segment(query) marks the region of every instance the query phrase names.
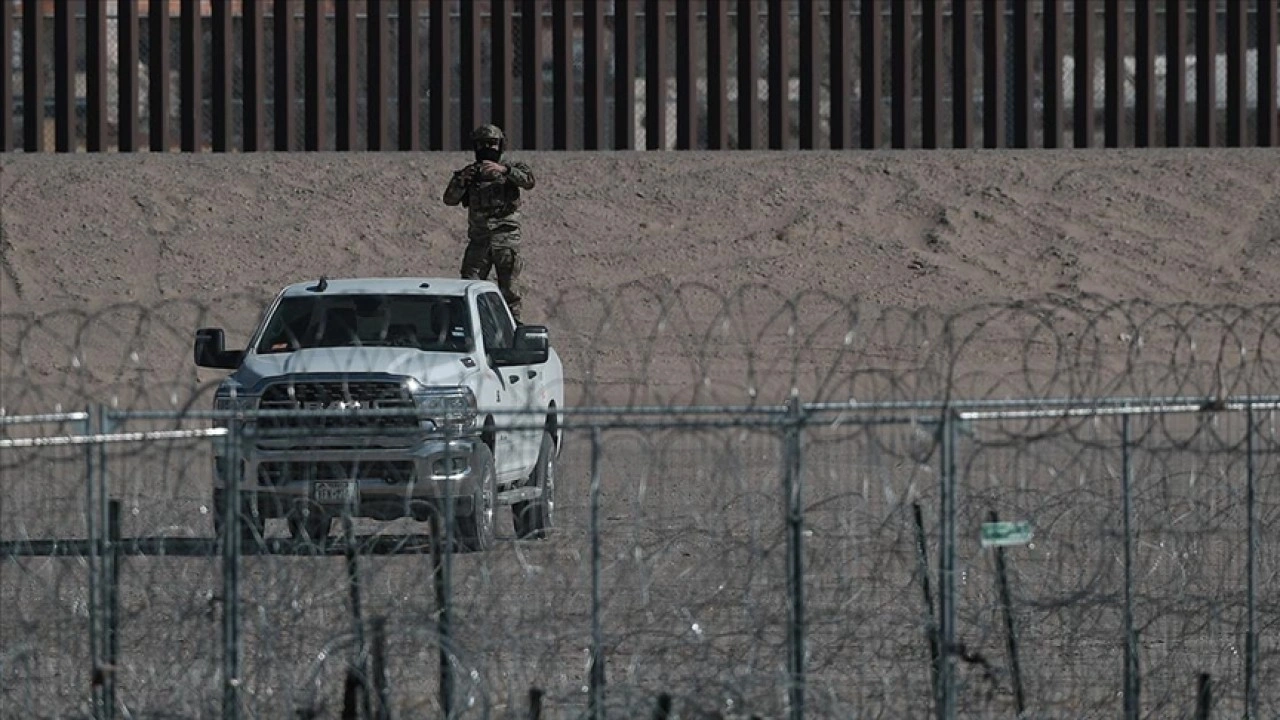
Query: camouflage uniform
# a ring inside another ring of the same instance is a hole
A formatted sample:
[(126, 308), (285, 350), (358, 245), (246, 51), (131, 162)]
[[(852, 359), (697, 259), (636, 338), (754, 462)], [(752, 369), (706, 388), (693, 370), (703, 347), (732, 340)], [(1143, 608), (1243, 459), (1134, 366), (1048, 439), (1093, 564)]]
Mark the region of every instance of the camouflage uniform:
[[(522, 298), (520, 283), (523, 260), (520, 253), (521, 235), (520, 190), (531, 190), (536, 183), (532, 169), (524, 162), (508, 159), (504, 152), (505, 138), (501, 130), (492, 124), (476, 128), (472, 138), (477, 144), (477, 163), (454, 173), (444, 193), (443, 200), (446, 205), (455, 206), (460, 204), (468, 209), (468, 243), (462, 260), (461, 277), (468, 279), (487, 279), (491, 268), (497, 272), (497, 282), (515, 319), (519, 324)], [(483, 159), (490, 159), (506, 167), (505, 173), (495, 179), (485, 179), (472, 174)], [(483, 151), (479, 145), (488, 140), (491, 146)], [(494, 140), (498, 142), (496, 151), (491, 147)]]

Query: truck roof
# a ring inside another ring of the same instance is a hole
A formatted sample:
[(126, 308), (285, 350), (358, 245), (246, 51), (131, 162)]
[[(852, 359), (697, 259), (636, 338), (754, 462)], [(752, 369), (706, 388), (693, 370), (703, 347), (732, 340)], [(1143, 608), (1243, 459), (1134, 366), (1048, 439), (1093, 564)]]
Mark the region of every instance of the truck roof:
[(468, 287), (478, 284), (493, 284), (487, 281), (441, 277), (423, 277), (324, 278), (323, 282), (319, 279), (296, 283), (286, 286), (282, 295), (289, 296), (331, 294), (391, 294), (464, 295)]

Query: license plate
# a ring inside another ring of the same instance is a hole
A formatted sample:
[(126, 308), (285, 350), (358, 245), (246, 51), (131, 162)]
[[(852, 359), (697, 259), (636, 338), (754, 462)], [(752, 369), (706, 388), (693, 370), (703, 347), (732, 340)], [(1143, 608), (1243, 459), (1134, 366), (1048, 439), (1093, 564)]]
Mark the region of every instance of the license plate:
[(318, 481), (313, 484), (313, 496), (316, 501), (322, 503), (335, 503), (339, 504), (354, 503), (358, 497), (358, 484), (353, 481)]

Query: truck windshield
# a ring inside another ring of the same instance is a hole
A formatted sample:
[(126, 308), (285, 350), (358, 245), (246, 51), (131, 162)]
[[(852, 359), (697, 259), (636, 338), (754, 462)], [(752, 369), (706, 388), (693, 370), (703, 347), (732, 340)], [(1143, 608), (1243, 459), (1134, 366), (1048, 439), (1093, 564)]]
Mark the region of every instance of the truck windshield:
[(288, 297), (282, 300), (268, 320), (257, 349), (258, 353), (281, 353), (313, 348), (368, 346), (385, 346), (415, 348), (426, 351), (465, 352), (470, 348), (472, 333), (465, 299), (457, 296), (409, 295), (346, 295)]

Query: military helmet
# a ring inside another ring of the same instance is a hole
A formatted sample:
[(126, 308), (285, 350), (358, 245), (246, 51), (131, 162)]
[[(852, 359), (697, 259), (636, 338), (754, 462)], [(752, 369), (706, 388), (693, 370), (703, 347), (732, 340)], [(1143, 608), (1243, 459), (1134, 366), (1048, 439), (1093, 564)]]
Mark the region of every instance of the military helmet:
[(499, 127), (493, 124), (485, 124), (476, 128), (472, 134), (472, 139), (473, 143), (483, 140), (497, 140), (501, 143), (505, 143), (505, 135)]

